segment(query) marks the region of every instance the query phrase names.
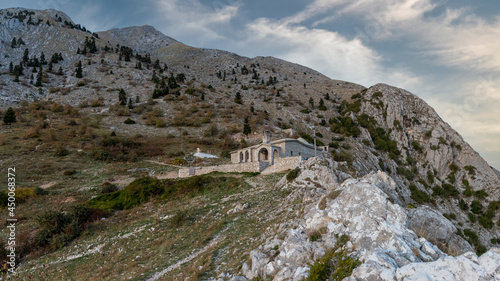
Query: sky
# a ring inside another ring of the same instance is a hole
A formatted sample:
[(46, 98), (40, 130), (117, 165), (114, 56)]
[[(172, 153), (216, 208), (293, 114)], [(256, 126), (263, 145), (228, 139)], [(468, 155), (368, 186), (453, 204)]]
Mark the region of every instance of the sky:
[(93, 31), (102, 31), (114, 28), (148, 24), (165, 34), (183, 43), (197, 47), (222, 49), (245, 56), (272, 56), (304, 65), (319, 71), (331, 78), (353, 82), (368, 87), (377, 83), (385, 83), (408, 90), (423, 99), (435, 109), (444, 121), (448, 123), (463, 136), (465, 140), (493, 166), (500, 170), (500, 40), (500, 2), (487, 0), (470, 1), (460, 0), (273, 0), (254, 0), (250, 1), (234, 0), (111, 0), (107, 1), (91, 0), (74, 1), (68, 0), (1, 0), (0, 8), (21, 7), (36, 9), (55, 8), (66, 13), (76, 22)]

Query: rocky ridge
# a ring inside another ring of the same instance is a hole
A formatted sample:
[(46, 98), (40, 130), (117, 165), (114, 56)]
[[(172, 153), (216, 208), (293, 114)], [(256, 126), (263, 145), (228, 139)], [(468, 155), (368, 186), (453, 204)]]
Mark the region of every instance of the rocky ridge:
[[(395, 181), (383, 171), (373, 172), (359, 179), (350, 178), (340, 183), (335, 171), (338, 164), (329, 160), (327, 165), (312, 159), (301, 165), (301, 175), (292, 182), (288, 183), (284, 180), (277, 184), (277, 188), (291, 188), (297, 192), (307, 190), (310, 180), (323, 190), (318, 194), (327, 194), (320, 199), (312, 200), (301, 219), (284, 224), (277, 233), (268, 236), (265, 244), (250, 253), (251, 264), (243, 264), (242, 273), (248, 279), (273, 276), (272, 280), (301, 280), (308, 276), (309, 265), (324, 254), (327, 249), (332, 248), (342, 235), (346, 235), (351, 239), (344, 247), (362, 262), (347, 280), (419, 280), (429, 280), (500, 280), (500, 248), (492, 248), (480, 257), (475, 254), (472, 247), (463, 239), (455, 234), (456, 229), (450, 221), (434, 210), (427, 207), (408, 209), (392, 202), (386, 191), (396, 189)], [(431, 243), (431, 239), (436, 243), (447, 244), (456, 256), (449, 255), (440, 250), (435, 244)], [(311, 239), (311, 233), (321, 233), (321, 238)]]

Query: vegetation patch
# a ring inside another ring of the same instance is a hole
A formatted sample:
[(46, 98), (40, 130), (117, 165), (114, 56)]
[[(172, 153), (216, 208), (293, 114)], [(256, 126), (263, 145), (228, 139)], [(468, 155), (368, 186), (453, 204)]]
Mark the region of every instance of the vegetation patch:
[(305, 279), (306, 281), (329, 280), (342, 280), (351, 275), (354, 269), (362, 263), (357, 259), (359, 258), (352, 257), (350, 251), (343, 247), (349, 238), (347, 235), (343, 235), (332, 249), (327, 250), (325, 254), (314, 262), (310, 267), (310, 271), (309, 276)]

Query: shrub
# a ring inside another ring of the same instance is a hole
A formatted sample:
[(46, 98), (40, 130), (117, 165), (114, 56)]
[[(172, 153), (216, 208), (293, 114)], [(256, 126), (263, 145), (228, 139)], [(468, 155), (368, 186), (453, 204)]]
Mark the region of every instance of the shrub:
[(15, 191), (15, 195), (16, 203), (21, 203), (25, 202), (28, 198), (37, 196), (35, 188), (31, 188), (17, 187)]
[(471, 210), (472, 213), (476, 214), (480, 214), (482, 210), (483, 206), (482, 205), (479, 201), (475, 200), (473, 201), (472, 201), (470, 206)]
[(469, 221), (473, 223), (475, 223), (477, 220), (475, 215), (469, 212), (468, 215)]
[(480, 225), (487, 229), (491, 229), (494, 225), (494, 224), (491, 219), (486, 216), (481, 216), (478, 221)]
[(459, 204), (460, 209), (464, 211), (467, 211), (469, 208), (468, 204), (462, 199), (460, 199)]
[(104, 182), (101, 187), (99, 191), (100, 195), (101, 194), (111, 193), (119, 190), (117, 186), (108, 182)]
[(305, 279), (306, 281), (327, 280), (342, 280), (347, 277), (351, 275), (354, 269), (362, 263), (356, 258), (349, 255), (350, 254), (348, 250), (341, 248), (341, 245), (336, 245), (334, 248), (327, 250), (324, 256), (315, 261), (310, 267), (309, 276)]
[(349, 152), (345, 150), (341, 150), (340, 152), (333, 151), (332, 154), (333, 157), (335, 161), (344, 162), (348, 162), (346, 163), (351, 164), (354, 160), (354, 156)]
[(172, 217), (170, 222), (172, 226), (177, 228), (182, 226), (187, 222), (191, 220), (191, 218), (185, 210), (178, 210), (174, 216)]
[(414, 200), (418, 203), (420, 204), (427, 203), (432, 201), (429, 195), (425, 192), (420, 190), (414, 185), (410, 185), (411, 197)]
[(476, 169), (474, 166), (468, 165), (464, 167), (465, 171), (466, 169), (470, 175), (475, 175)]
[(187, 161), (185, 159), (181, 158), (175, 158), (172, 163), (174, 165), (182, 166), (186, 166), (187, 165)]
[(478, 190), (474, 192), (474, 196), (479, 199), (483, 199), (487, 197), (488, 195), (488, 193), (486, 191), (482, 190)]
[(298, 176), (300, 172), (300, 168), (296, 167), (298, 168), (295, 168), (288, 173), (286, 177), (287, 181), (290, 182), (296, 179)]
[(470, 229), (466, 229), (463, 231), (464, 235), (468, 237), (467, 240), (469, 243), (475, 247), (476, 252), (478, 255), (479, 256), (486, 252), (487, 251), (486, 247), (485, 247), (480, 243), (478, 235), (472, 230)]
[(63, 173), (63, 175), (67, 176), (71, 176), (75, 174), (76, 174), (76, 170), (72, 169), (68, 170), (65, 170)]
[(418, 141), (413, 141), (412, 144), (413, 148), (417, 151), (421, 153), (423, 152), (423, 148), (422, 147)]
[(433, 195), (440, 196), (444, 198), (453, 197), (457, 197), (459, 194), (458, 190), (452, 185), (444, 183), (441, 187), (437, 186), (433, 187)]
[(134, 124), (137, 122), (129, 118), (127, 118), (124, 122), (124, 124)]
[(316, 232), (311, 233), (309, 237), (309, 239), (311, 242), (320, 241), (321, 239), (321, 233), (318, 231), (314, 231)]

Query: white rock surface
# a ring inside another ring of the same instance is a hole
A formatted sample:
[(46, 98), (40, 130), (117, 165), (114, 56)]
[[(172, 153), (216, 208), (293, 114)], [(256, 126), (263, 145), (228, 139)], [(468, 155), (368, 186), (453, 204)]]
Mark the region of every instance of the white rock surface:
[[(274, 280), (299, 280), (308, 275), (308, 266), (316, 259), (324, 254), (326, 249), (332, 247), (339, 236), (343, 234), (349, 235), (350, 241), (347, 245), (362, 263), (347, 280), (500, 280), (500, 250), (493, 248), (479, 258), (471, 252), (472, 248), (467, 242), (455, 234), (456, 229), (451, 222), (435, 211), (427, 207), (408, 209), (391, 202), (390, 197), (383, 191), (394, 189), (396, 183), (384, 172), (372, 173), (360, 179), (347, 179), (339, 187), (334, 181), (333, 170), (328, 177), (326, 170), (309, 161), (301, 165), (302, 172), (293, 184), (299, 191), (302, 187), (306, 189), (321, 182), (341, 191), (337, 198), (327, 200), (326, 208), (320, 210), (316, 201), (310, 203), (304, 216), (297, 224), (297, 228), (285, 230), (286, 235), (282, 243), (269, 239), (262, 249), (269, 249), (278, 244), (280, 253), (275, 257), (268, 256), (266, 251), (254, 250), (250, 255), (252, 262), (251, 268), (242, 272), (249, 278), (274, 276)], [(425, 238), (417, 236), (412, 227), (423, 233), (428, 232), (435, 241), (440, 241), (445, 246), (450, 243), (456, 243), (464, 253), (457, 257), (449, 256)], [(319, 229), (324, 230), (321, 241), (310, 242), (308, 234)], [(306, 180), (311, 179), (312, 183)]]

